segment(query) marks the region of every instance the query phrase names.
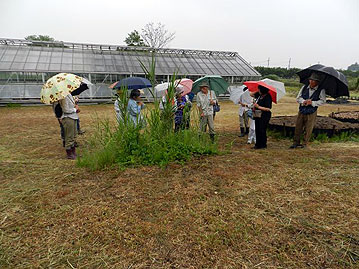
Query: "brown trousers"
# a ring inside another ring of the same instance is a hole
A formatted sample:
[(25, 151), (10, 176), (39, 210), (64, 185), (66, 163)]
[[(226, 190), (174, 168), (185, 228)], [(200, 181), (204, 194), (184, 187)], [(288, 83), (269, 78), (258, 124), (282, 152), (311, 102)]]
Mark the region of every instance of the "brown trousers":
[(75, 143), (77, 131), (76, 120), (73, 119), (68, 117), (66, 117), (62, 119), (62, 123), (64, 128), (65, 144), (65, 149), (69, 150), (70, 149), (75, 146)]
[(299, 111), (298, 114), (295, 128), (294, 139), (294, 144), (299, 145), (300, 143), (300, 139), (303, 132), (304, 132), (304, 136), (303, 145), (307, 145), (311, 137), (312, 132), (314, 127), (317, 115), (317, 111), (314, 112), (314, 113), (306, 115), (302, 114)]

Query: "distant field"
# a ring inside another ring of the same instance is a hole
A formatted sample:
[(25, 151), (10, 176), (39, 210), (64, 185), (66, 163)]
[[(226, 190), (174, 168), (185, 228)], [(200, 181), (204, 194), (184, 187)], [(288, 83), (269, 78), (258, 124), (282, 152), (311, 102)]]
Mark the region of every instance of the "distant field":
[[(134, 167), (123, 171), (116, 168), (95, 172), (76, 167), (75, 162), (66, 160), (59, 136), (59, 127), (49, 106), (0, 108), (0, 268), (308, 268), (359, 268), (359, 143), (314, 143), (306, 150), (289, 150), (290, 140), (280, 140), (270, 137), (267, 150), (253, 151), (244, 138), (238, 138), (238, 106), (224, 101), (215, 121), (220, 147), (223, 153), (216, 156), (195, 158), (186, 164), (171, 164), (167, 168), (151, 167)], [(79, 138), (80, 146), (84, 144), (94, 132), (96, 119), (110, 118), (114, 123), (113, 105), (82, 106), (81, 123), (86, 133)], [(284, 97), (278, 105), (273, 105), (273, 115), (296, 115), (297, 105), (293, 97)], [(319, 109), (319, 115), (327, 115), (333, 111), (359, 110), (359, 106), (325, 105)]]

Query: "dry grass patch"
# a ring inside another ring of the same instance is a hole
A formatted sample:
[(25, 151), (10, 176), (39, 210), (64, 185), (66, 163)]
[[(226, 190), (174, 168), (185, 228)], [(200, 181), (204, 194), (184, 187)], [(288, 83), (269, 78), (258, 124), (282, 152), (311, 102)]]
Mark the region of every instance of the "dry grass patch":
[[(222, 149), (230, 149), (228, 153), (217, 156), (195, 158), (184, 165), (172, 164), (166, 168), (150, 167), (131, 168), (121, 171), (115, 169), (93, 172), (76, 167), (75, 163), (64, 159), (65, 154), (60, 142), (58, 125), (49, 107), (0, 108), (0, 268), (72, 268), (307, 268), (354, 268), (358, 266), (359, 252), (359, 190), (358, 186), (359, 162), (359, 143), (314, 143), (310, 149), (291, 151), (287, 149), (291, 141), (270, 138), (268, 150), (252, 151), (244, 139), (238, 139), (238, 107), (225, 102), (215, 121)], [(84, 143), (94, 130), (93, 119), (95, 112), (100, 118), (113, 116), (113, 107), (109, 105), (82, 106), (81, 124), (87, 132), (80, 139), (80, 144)], [(296, 113), (296, 106), (292, 99), (286, 98), (274, 108), (274, 115)], [(327, 114), (332, 109), (355, 110), (357, 107), (328, 105), (320, 109), (320, 114)]]

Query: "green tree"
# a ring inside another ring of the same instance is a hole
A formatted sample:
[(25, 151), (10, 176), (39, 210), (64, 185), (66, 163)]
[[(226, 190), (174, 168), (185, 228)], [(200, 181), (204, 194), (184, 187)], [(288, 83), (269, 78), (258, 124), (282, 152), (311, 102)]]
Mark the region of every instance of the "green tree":
[(124, 42), (129, 46), (136, 46), (145, 47), (146, 45), (140, 35), (138, 31), (136, 30), (135, 30), (128, 34), (128, 35)]
[(47, 35), (30, 35), (24, 38), (27, 40), (32, 41), (47, 41), (54, 42), (55, 40), (55, 39)]
[(263, 76), (274, 75), (276, 75), (281, 78), (297, 78), (297, 77), (296, 73), (301, 70), (297, 68), (290, 68), (290, 69), (279, 67), (263, 67), (259, 66), (254, 68)]

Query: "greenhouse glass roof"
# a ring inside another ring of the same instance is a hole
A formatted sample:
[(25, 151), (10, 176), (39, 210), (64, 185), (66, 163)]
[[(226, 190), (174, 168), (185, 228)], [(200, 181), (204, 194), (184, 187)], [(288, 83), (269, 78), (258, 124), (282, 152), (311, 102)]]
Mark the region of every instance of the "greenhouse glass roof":
[[(105, 45), (85, 44), (61, 42), (43, 42), (12, 39), (0, 39), (0, 72), (61, 72), (84, 73), (127, 74), (139, 74), (143, 73), (140, 63), (141, 60), (146, 66), (151, 60), (151, 54), (154, 49), (125, 46)], [(236, 52), (211, 51), (197, 50), (173, 49), (160, 49), (156, 51), (156, 75), (171, 75), (176, 71), (182, 75), (213, 75), (247, 77), (255, 77), (261, 75)]]

